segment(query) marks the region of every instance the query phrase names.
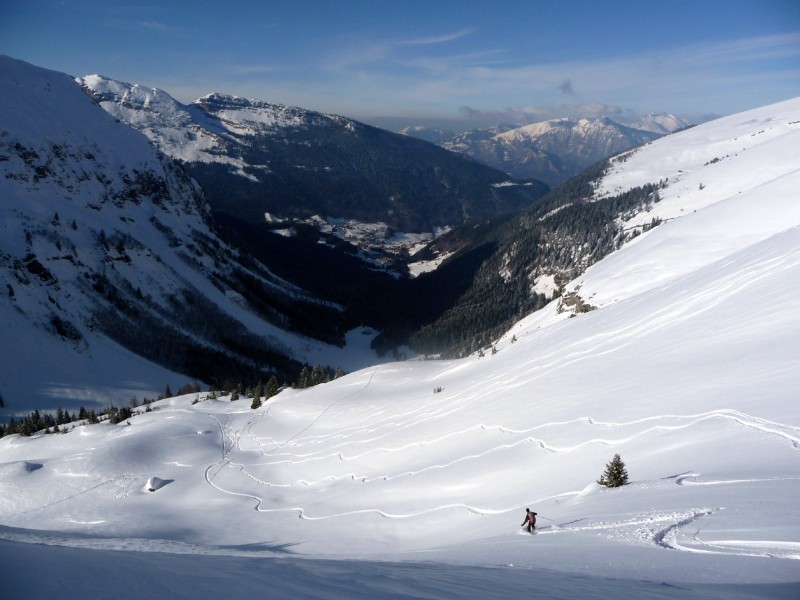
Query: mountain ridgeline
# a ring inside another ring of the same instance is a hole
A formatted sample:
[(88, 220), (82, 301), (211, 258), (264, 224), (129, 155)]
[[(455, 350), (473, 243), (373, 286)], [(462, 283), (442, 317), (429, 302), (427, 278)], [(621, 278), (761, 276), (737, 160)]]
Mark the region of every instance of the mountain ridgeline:
[(548, 190), (547, 186), (535, 180), (514, 186), (503, 172), (425, 142), (376, 128), (344, 117), (214, 93), (183, 106), (162, 91), (123, 83), (94, 75), (79, 79), (82, 86), (111, 114), (145, 133), (163, 152), (179, 160), (190, 175), (200, 183), (213, 210), (253, 223), (263, 222), (266, 212), (278, 219), (303, 219), (314, 215), (384, 223), (403, 232), (422, 232), (518, 212)]
[(402, 133), (434, 141), (445, 148), (463, 154), (508, 173), (512, 177), (520, 179), (532, 178), (543, 181), (554, 187), (603, 159), (689, 126), (688, 122), (674, 115), (649, 115), (630, 125), (625, 125), (608, 118), (561, 118), (520, 126), (498, 126), (487, 129), (475, 129), (445, 137), (444, 132), (422, 128), (405, 128)]

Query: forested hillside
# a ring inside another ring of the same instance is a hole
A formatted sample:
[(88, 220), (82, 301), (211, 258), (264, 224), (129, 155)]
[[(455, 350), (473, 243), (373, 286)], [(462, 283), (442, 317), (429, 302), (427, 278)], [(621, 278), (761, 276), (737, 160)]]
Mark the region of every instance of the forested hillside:
[[(659, 183), (640, 186), (618, 195), (597, 199), (594, 195), (596, 185), (608, 168), (608, 161), (603, 161), (570, 180), (521, 213), (494, 226), (480, 230), (436, 271), (419, 277), (414, 283), (419, 298), (428, 298), (433, 289), (449, 289), (466, 275), (470, 284), (454, 298), (454, 305), (435, 316), (421, 307), (416, 314), (432, 317), (429, 321), (417, 320), (411, 328), (409, 343), (419, 353), (458, 356), (486, 347), (515, 320), (543, 306), (555, 297), (560, 296), (563, 285), (631, 238), (658, 224), (658, 219), (634, 229), (625, 229), (625, 217), (642, 211), (659, 200)], [(573, 294), (560, 300), (564, 305), (580, 312), (592, 307)], [(450, 239), (446, 236), (434, 242), (427, 252), (446, 248)]]

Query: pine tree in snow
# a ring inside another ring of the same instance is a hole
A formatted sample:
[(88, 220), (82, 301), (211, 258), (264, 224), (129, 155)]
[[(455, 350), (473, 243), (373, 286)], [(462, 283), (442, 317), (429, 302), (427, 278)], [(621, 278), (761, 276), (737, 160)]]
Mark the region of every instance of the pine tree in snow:
[(628, 484), (628, 474), (626, 470), (625, 465), (621, 459), (619, 454), (615, 454), (612, 460), (608, 463), (607, 463), (605, 471), (598, 481), (599, 484), (608, 487), (619, 487)]
[(267, 397), (275, 396), (278, 392), (278, 382), (276, 377), (273, 374), (269, 379), (267, 385)]

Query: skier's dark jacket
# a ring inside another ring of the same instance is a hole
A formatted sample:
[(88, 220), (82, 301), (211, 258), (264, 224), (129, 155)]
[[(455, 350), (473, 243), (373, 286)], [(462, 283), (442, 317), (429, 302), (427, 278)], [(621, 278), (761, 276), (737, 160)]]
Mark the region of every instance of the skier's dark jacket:
[(525, 526), (526, 524), (530, 524), (530, 526), (535, 527), (536, 521), (536, 515), (539, 513), (533, 512), (528, 510), (526, 513), (526, 517), (521, 526)]

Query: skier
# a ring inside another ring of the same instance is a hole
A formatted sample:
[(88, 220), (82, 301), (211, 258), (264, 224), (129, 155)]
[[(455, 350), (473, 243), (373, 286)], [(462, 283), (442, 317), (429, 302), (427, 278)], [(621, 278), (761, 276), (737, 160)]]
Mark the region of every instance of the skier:
[(526, 508), (526, 514), (525, 519), (521, 526), (525, 526), (527, 523), (527, 531), (532, 534), (534, 528), (535, 530), (536, 518), (537, 513), (532, 511), (528, 508)]

